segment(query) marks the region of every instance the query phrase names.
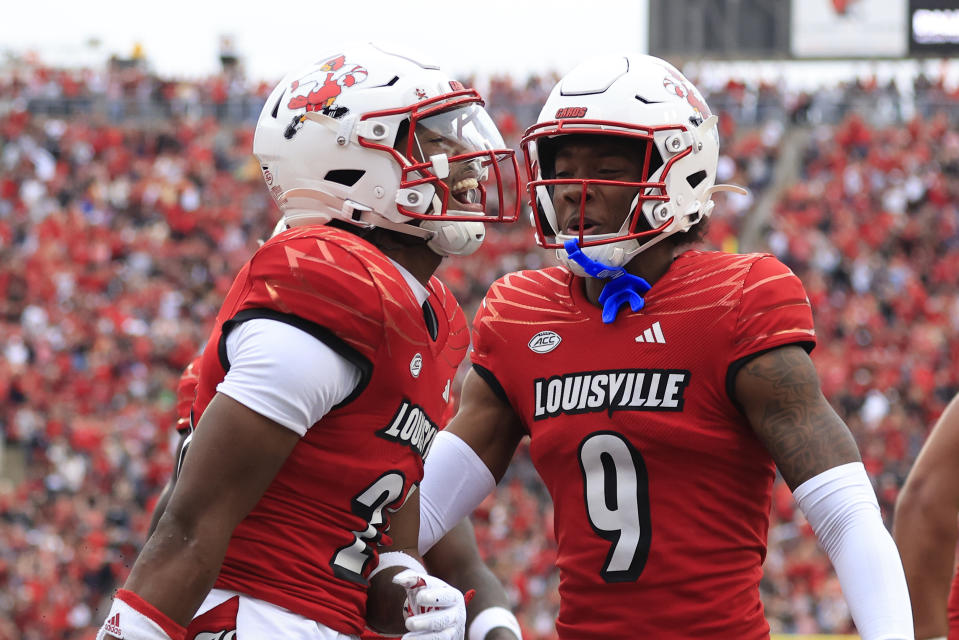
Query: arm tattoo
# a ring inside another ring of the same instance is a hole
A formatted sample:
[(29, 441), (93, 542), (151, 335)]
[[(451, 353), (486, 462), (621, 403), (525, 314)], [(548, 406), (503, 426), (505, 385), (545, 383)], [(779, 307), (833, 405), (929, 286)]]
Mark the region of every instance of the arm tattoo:
[(751, 425), (774, 459), (789, 487), (793, 489), (806, 480), (834, 466), (860, 460), (858, 449), (849, 430), (822, 395), (814, 366), (806, 353), (798, 347), (776, 348), (754, 359), (742, 369), (737, 387)]

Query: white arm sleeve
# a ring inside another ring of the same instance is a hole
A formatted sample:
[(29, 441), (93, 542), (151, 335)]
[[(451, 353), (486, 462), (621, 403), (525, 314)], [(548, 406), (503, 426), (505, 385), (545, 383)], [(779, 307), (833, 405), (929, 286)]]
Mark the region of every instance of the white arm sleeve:
[(424, 554), (440, 539), (465, 517), (471, 513), (496, 486), (495, 480), (490, 470), (468, 444), (454, 434), (442, 431), (435, 438), (424, 466), (424, 477), (420, 485), (420, 524), (418, 549), (420, 554)]
[(288, 428), (302, 436), (334, 406), (349, 396), (362, 378), (360, 370), (325, 344), (304, 331), (282, 322), (259, 318), (244, 322), (231, 331), (226, 340), (227, 356), (231, 367), (216, 389), (258, 413)]
[(862, 462), (855, 462), (834, 467), (804, 482), (792, 493), (832, 562), (854, 622), (863, 640), (912, 640), (914, 636), (910, 601), (901, 561), (895, 543), (883, 524), (877, 499)]

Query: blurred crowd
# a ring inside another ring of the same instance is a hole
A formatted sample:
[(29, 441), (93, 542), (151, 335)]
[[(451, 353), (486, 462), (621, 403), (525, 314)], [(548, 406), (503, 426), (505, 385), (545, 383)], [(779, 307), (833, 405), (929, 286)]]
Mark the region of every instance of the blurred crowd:
[[(959, 101), (951, 111), (877, 129), (855, 114), (836, 126), (817, 126), (805, 140), (800, 178), (783, 192), (768, 223), (767, 246), (794, 270), (804, 282), (814, 313), (819, 345), (813, 353), (826, 396), (849, 425), (858, 442), (888, 526), (901, 484), (930, 428), (959, 387), (959, 228), (959, 134), (956, 129)], [(770, 552), (765, 565), (765, 600), (769, 618), (806, 632), (849, 624), (838, 585), (816, 548), (816, 540), (796, 512), (788, 491), (782, 485), (774, 499)]]
[[(232, 277), (278, 219), (250, 151), (254, 121), (269, 87), (227, 73), (199, 82), (158, 78), (140, 65), (114, 62), (104, 70), (65, 70), (26, 65), (0, 72), (0, 639), (92, 638), (115, 587), (123, 581), (146, 535), (150, 512), (172, 469), (174, 393), (179, 375), (203, 343)], [(827, 396), (858, 439), (888, 524), (898, 490), (933, 421), (959, 386), (959, 286), (959, 134), (959, 98), (934, 81), (919, 77), (908, 89), (859, 80), (807, 94), (789, 93), (775, 85), (731, 81), (712, 88), (706, 100), (720, 113), (723, 154), (717, 181), (749, 186), (750, 197), (727, 197), (718, 205), (707, 242), (714, 247), (738, 251), (744, 223), (761, 214), (761, 247), (776, 254), (803, 278), (814, 310), (819, 343), (814, 353)], [(474, 516), (481, 550), (510, 593), (528, 639), (550, 640), (558, 602), (551, 504), (523, 448), (505, 480)], [(777, 482), (762, 590), (770, 625), (781, 632), (845, 632), (853, 628), (831, 567), (783, 483)], [(490, 228), (484, 247), (471, 257), (446, 261), (440, 272), (471, 316), (490, 282), (504, 272), (550, 264), (551, 256), (534, 245), (532, 229), (523, 220), (509, 228)], [(512, 146), (535, 119), (554, 78), (493, 77), (482, 87), (491, 112)], [(784, 139), (798, 127), (805, 129), (796, 177), (782, 190), (772, 180)], [(773, 197), (770, 212), (754, 207), (767, 193)]]

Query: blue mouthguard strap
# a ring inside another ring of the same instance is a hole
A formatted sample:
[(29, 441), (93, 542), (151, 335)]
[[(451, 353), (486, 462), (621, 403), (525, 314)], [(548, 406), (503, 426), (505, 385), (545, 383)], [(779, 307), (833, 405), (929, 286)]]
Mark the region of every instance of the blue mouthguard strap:
[(602, 319), (604, 323), (613, 323), (621, 307), (628, 303), (632, 311), (636, 312), (642, 309), (645, 303), (643, 296), (650, 290), (651, 286), (645, 279), (628, 273), (621, 267), (612, 267), (591, 259), (580, 249), (577, 238), (564, 242), (564, 247), (570, 259), (580, 265), (590, 277), (608, 279), (600, 295), (599, 301), (603, 306)]

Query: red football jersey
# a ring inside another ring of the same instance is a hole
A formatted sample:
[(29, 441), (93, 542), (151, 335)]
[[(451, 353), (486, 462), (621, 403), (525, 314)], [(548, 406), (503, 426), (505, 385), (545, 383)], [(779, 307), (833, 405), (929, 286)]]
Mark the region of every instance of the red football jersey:
[(196, 357), (184, 370), (178, 382), (176, 400), (176, 412), (177, 416), (176, 429), (181, 435), (189, 432), (192, 426), (191, 415), (192, 406), (194, 401), (199, 380), (198, 371), (202, 355)]
[(952, 584), (948, 602), (949, 628), (948, 640), (959, 640), (959, 570), (958, 568)]
[(335, 407), (303, 437), (252, 512), (235, 528), (216, 585), (279, 605), (343, 633), (358, 634), (364, 626), (367, 575), (377, 562), (376, 546), (389, 523), (389, 512), (399, 507), (422, 477), (423, 458), (432, 443), (448, 401), (451, 383), (470, 342), (465, 317), (449, 290), (433, 277), (428, 302), (435, 313), (438, 329), (432, 338), (422, 308), (395, 265), (375, 247), (352, 234), (330, 227), (305, 227), (285, 232), (265, 243), (238, 274), (223, 305), (202, 359), (194, 416), (202, 430), (201, 416), (227, 371), (225, 336), (236, 324), (254, 318), (267, 318), (289, 323), (314, 336), (360, 367), (362, 379), (355, 393)]
[(531, 435), (530, 454), (554, 502), (561, 603), (557, 627), (560, 638), (764, 638), (769, 636), (758, 589), (765, 554), (774, 463), (729, 395), (735, 372), (753, 354), (794, 342), (811, 349), (815, 341), (810, 307), (800, 281), (773, 256), (690, 251), (678, 257), (648, 293), (641, 312), (622, 311), (613, 324), (603, 324), (600, 309), (586, 300), (582, 279), (559, 267), (510, 274), (494, 283), (473, 323), (473, 366), (511, 405)]

